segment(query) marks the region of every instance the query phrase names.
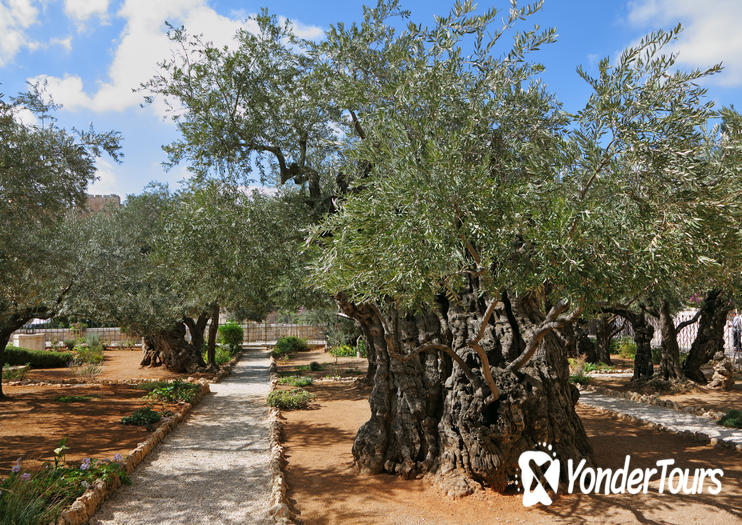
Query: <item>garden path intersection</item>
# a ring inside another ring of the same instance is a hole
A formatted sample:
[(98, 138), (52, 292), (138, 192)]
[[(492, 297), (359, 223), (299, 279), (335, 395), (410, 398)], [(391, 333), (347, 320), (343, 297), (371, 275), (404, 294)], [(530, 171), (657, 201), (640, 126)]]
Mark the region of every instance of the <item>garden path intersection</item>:
[(264, 400), (270, 389), (269, 367), (270, 361), (267, 352), (249, 350), (240, 360), (229, 377), (211, 386), (212, 395), (205, 397), (186, 421), (175, 429), (131, 475), (132, 485), (122, 488), (103, 506), (90, 523), (100, 525), (129, 524), (193, 524), (272, 523), (269, 514), (270, 489), (271, 485), (268, 410)]

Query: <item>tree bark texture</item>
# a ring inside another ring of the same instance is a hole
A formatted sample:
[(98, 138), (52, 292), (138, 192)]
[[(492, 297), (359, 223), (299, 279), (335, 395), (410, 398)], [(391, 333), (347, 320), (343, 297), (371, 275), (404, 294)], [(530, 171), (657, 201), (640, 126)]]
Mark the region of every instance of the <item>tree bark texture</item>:
[(611, 365), (610, 352), (610, 344), (616, 330), (615, 323), (615, 316), (608, 314), (600, 314), (597, 319), (596, 342), (596, 361), (592, 362), (600, 362)]
[(702, 372), (701, 367), (711, 360), (716, 352), (724, 350), (724, 329), (731, 306), (728, 297), (719, 290), (711, 290), (707, 294), (701, 306), (697, 336), (693, 342), (687, 358), (682, 367), (683, 374), (689, 379), (698, 383), (706, 384), (708, 380)]
[(1, 374), (2, 368), (5, 363), (5, 349), (10, 339), (12, 331), (4, 328), (0, 328), (0, 399), (6, 398), (3, 392), (2, 373)]
[(216, 366), (215, 357), (215, 349), (219, 323), (219, 316), (220, 308), (218, 304), (214, 303), (211, 308), (210, 314), (211, 322), (209, 326), (207, 349), (208, 366)]
[(179, 322), (153, 335), (145, 336), (144, 356), (140, 366), (158, 366), (162, 363), (169, 370), (181, 373), (191, 373), (205, 366), (200, 349), (185, 340), (185, 323)]
[(205, 340), (204, 334), (209, 318), (209, 312), (205, 311), (200, 313), (198, 318), (194, 319), (189, 317), (184, 317), (184, 321), (191, 335), (191, 342), (195, 347), (199, 349), (203, 348)]
[(660, 326), (662, 339), (661, 356), (659, 367), (659, 373), (662, 378), (666, 380), (679, 380), (682, 376), (679, 358), (679, 348), (677, 340), (677, 335), (678, 331), (674, 323), (674, 320), (667, 301), (663, 301), (659, 314)]
[[(537, 333), (535, 327), (544, 325), (544, 313), (529, 299), (510, 301), (507, 295), (489, 305), (474, 293), (466, 293), (454, 304), (442, 297), (430, 311), (411, 315), (386, 307), (383, 314), (373, 305), (351, 303), (341, 295), (336, 298), (342, 311), (359, 322), (368, 343), (369, 368), (373, 370), (373, 388), (370, 396), (371, 418), (359, 430), (353, 446), (354, 461), (360, 470), (373, 473), (387, 472), (409, 477), (432, 474), (450, 495), (470, 494), (480, 483), (502, 491), (518, 471), (517, 461), (520, 454), (542, 442), (551, 443), (566, 469), (566, 459), (590, 458), (591, 450), (582, 424), (574, 409), (580, 392), (568, 382), (569, 373), (566, 358), (565, 337), (552, 333)], [(495, 391), (490, 386), (477, 346), (486, 354)], [(452, 351), (421, 351), (424, 347), (446, 348)], [(490, 312), (485, 327), (480, 330), (486, 312)]]

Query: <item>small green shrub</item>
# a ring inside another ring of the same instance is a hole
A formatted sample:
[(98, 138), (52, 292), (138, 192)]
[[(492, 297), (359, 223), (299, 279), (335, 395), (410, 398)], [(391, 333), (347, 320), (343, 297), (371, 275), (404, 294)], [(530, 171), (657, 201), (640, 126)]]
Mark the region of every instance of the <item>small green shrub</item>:
[(603, 371), (610, 371), (615, 368), (602, 362), (597, 363), (593, 363), (585, 362), (584, 367), (584, 372)]
[[(220, 345), (215, 348), (215, 364), (220, 365), (224, 364), (230, 361), (234, 355), (227, 347)], [(204, 349), (203, 356), (204, 361), (207, 361), (207, 351)]]
[(309, 377), (303, 376), (286, 376), (278, 379), (276, 383), (283, 385), (288, 385), (297, 387), (301, 387), (310, 385), (313, 383), (313, 379)]
[(735, 409), (731, 409), (717, 422), (721, 425), (732, 428), (742, 428), (742, 411)]
[(275, 357), (279, 357), (280, 355), (303, 351), (307, 351), (309, 348), (305, 339), (292, 336), (279, 338), (271, 353)]
[(349, 345), (342, 345), (330, 349), (329, 352), (332, 355), (336, 357), (356, 357), (356, 349)]
[(611, 347), (614, 348), (614, 342), (615, 344), (615, 352), (623, 358), (626, 359), (634, 359), (636, 354), (636, 345), (632, 338), (625, 337), (617, 340), (615, 338), (611, 343)]
[(243, 341), (244, 333), (240, 324), (232, 321), (220, 326), (218, 330), (221, 343), (228, 346), (231, 353), (234, 354), (238, 352)]
[(587, 385), (590, 381), (590, 377), (586, 375), (583, 373), (578, 373), (580, 374), (576, 374), (570, 375), (569, 380), (570, 383), (575, 383), (583, 385)]
[(121, 419), (121, 423), (128, 425), (144, 426), (148, 427), (160, 421), (163, 416), (149, 407), (144, 407), (135, 410), (131, 416), (126, 416)]
[(86, 342), (88, 346), (92, 347), (96, 347), (100, 345), (101, 345), (100, 338), (100, 336), (96, 333), (88, 333), (86, 336)]
[(75, 344), (74, 351), (75, 352), (74, 363), (79, 366), (86, 364), (98, 364), (102, 363), (104, 359), (103, 348), (99, 343), (93, 346), (85, 343)]
[(309, 370), (312, 371), (319, 371), (323, 368), (321, 364), (315, 361), (311, 361), (309, 365)]
[(306, 408), (308, 405), (310, 400), (314, 398), (314, 395), (307, 391), (301, 388), (297, 388), (290, 390), (275, 390), (268, 395), (267, 400), (267, 405), (282, 409), (289, 410)]
[(2, 370), (2, 379), (5, 381), (15, 381), (22, 380), (25, 376), (31, 365), (27, 363), (19, 368), (10, 369), (10, 365), (5, 365)]
[(89, 363), (91, 364), (86, 364), (77, 368), (76, 373), (77, 376), (84, 379), (93, 379), (99, 375), (102, 371), (102, 367), (93, 363)]
[(200, 389), (200, 384), (187, 382), (180, 379), (171, 382), (163, 381), (148, 382), (140, 384), (137, 388), (149, 391), (146, 398), (166, 402), (175, 402), (179, 401), (192, 402)]
[(63, 395), (56, 398), (57, 402), (67, 403), (76, 402), (84, 402), (99, 398), (99, 396), (95, 395)]
[(5, 350), (4, 355), (5, 356), (3, 365), (8, 364), (12, 366), (30, 364), (31, 368), (63, 368), (68, 366), (73, 360), (75, 354), (72, 352), (59, 352), (48, 350), (33, 350), (15, 347), (8, 345)]

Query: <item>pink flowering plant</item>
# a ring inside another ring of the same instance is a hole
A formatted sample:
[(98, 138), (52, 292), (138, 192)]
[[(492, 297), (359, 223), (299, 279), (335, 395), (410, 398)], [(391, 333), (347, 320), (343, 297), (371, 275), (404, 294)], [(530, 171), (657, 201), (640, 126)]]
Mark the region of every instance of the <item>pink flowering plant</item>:
[(68, 507), (98, 479), (105, 481), (118, 477), (125, 484), (130, 483), (123, 462), (123, 457), (118, 453), (112, 461), (84, 458), (80, 464), (66, 464), (65, 454), (68, 449), (64, 438), (54, 452), (54, 463), (46, 462), (41, 470), (31, 471), (24, 468), (22, 458), (18, 458), (11, 468), (8, 476), (4, 478), (0, 477), (0, 525), (23, 523), (44, 523), (55, 522), (62, 511)]

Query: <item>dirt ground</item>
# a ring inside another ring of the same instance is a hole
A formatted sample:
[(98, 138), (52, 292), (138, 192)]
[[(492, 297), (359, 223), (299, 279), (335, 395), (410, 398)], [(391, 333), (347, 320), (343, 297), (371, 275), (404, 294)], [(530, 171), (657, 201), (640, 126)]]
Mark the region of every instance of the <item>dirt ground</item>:
[(699, 467), (724, 469), (723, 488), (719, 495), (685, 495), (658, 494), (656, 483), (647, 495), (558, 495), (551, 506), (523, 508), (520, 494), (499, 494), (492, 491), (483, 491), (457, 501), (444, 495), (425, 480), (404, 480), (388, 475), (361, 475), (353, 469), (351, 449), (356, 430), (369, 418), (368, 387), (338, 382), (325, 382), (306, 387), (318, 396), (309, 410), (285, 411), (284, 436), (288, 461), (286, 469), (290, 500), (304, 524), (472, 524), (517, 523), (712, 523), (724, 524), (742, 523), (742, 456), (735, 452), (698, 444), (669, 433), (656, 431), (649, 427), (628, 424), (584, 406), (577, 406), (593, 446), (597, 465), (605, 467), (622, 467), (626, 453), (632, 455), (632, 467), (653, 467), (658, 459), (674, 458), (678, 467), (693, 469)]
[[(124, 455), (142, 441), (148, 433), (145, 427), (125, 425), (120, 422), (122, 417), (129, 415), (136, 409), (147, 405), (142, 397), (146, 392), (129, 385), (97, 385), (93, 386), (61, 385), (37, 386), (5, 386), (5, 393), (11, 399), (0, 402), (0, 475), (7, 473), (20, 455), (24, 458), (24, 466), (31, 468), (40, 466), (42, 460), (53, 458), (53, 450), (62, 438), (68, 437), (67, 445), (70, 449), (67, 454), (67, 461), (71, 463), (78, 462), (85, 457), (109, 459), (118, 453)], [(85, 395), (97, 397), (88, 401), (61, 402), (56, 399), (63, 396)], [(166, 405), (167, 410), (178, 410), (178, 405)], [(156, 411), (163, 411), (162, 403), (154, 405)]]
[[(149, 380), (172, 379), (186, 376), (186, 374), (178, 374), (167, 370), (164, 366), (154, 367), (139, 367), (142, 357), (141, 349), (124, 350), (104, 350), (104, 360), (101, 366), (102, 371), (93, 381), (103, 380), (114, 381), (120, 381), (132, 379), (145, 379)], [(40, 382), (53, 382), (74, 380), (78, 379), (75, 368), (42, 369), (32, 369), (26, 374), (25, 379)]]

